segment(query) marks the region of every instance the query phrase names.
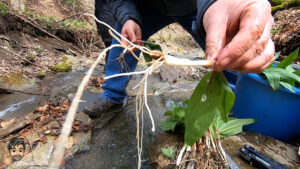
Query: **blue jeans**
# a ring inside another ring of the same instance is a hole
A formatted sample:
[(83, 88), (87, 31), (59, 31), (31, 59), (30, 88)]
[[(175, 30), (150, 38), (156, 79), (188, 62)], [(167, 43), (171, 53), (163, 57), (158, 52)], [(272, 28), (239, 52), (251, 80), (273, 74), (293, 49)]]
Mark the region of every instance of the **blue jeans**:
[[(142, 32), (142, 40), (146, 40), (152, 35), (164, 27), (172, 23), (177, 22), (188, 32), (189, 32), (198, 44), (205, 50), (205, 39), (200, 39), (200, 36), (198, 36), (197, 31), (198, 29), (195, 22), (196, 18), (196, 11), (191, 14), (185, 16), (175, 17), (170, 17), (162, 15), (157, 13), (152, 10), (145, 9), (141, 10), (142, 22), (141, 28)], [(124, 48), (113, 48), (109, 53), (106, 66), (105, 72), (106, 76), (108, 76), (125, 72), (133, 72), (137, 65), (137, 61), (129, 52), (124, 55), (125, 64), (120, 64), (120, 61), (118, 59)], [(122, 76), (106, 80), (102, 87), (104, 90), (104, 92), (101, 97), (109, 101), (117, 104), (121, 103), (126, 98), (127, 94), (126, 88), (131, 77), (129, 76)], [(117, 22), (114, 28), (119, 32), (121, 32), (122, 26)], [(117, 40), (113, 39), (112, 44), (118, 44)], [(139, 54), (137, 51), (137, 57)]]

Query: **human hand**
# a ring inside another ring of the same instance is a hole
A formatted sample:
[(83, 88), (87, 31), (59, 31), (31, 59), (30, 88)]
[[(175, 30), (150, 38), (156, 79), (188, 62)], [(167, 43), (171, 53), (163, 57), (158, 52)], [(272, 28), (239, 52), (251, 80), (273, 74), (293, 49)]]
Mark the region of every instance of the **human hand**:
[(267, 0), (250, 0), (246, 1), (228, 0), (217, 0), (207, 10), (203, 18), (203, 22), (206, 33), (206, 52), (208, 59), (217, 60), (213, 70), (220, 71), (226, 69), (246, 73), (260, 73), (274, 61), (274, 44), (270, 37), (270, 30), (274, 21), (271, 12), (271, 6)]
[[(139, 45), (143, 45), (143, 43), (141, 39), (141, 29), (139, 25), (135, 22), (132, 20), (127, 20), (123, 26), (122, 30), (121, 35), (126, 38), (133, 43)], [(122, 42), (126, 45), (128, 46), (129, 44), (126, 40), (122, 39)]]

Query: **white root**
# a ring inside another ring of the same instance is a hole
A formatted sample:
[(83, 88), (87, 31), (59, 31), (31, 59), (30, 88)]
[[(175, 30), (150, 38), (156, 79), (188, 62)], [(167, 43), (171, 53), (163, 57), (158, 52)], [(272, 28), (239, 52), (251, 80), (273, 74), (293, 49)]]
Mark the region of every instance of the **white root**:
[(179, 58), (172, 56), (168, 55), (164, 55), (164, 64), (172, 66), (206, 66), (210, 67), (213, 66), (214, 62), (214, 60), (198, 60), (194, 61), (189, 59), (183, 58)]
[(121, 46), (119, 45), (113, 45), (109, 47), (102, 51), (97, 59), (93, 64), (83, 79), (78, 88), (74, 98), (73, 99), (70, 108), (67, 113), (65, 123), (64, 121), (63, 127), (56, 146), (57, 146), (53, 154), (52, 159), (50, 164), (50, 168), (58, 169), (62, 161), (64, 156), (63, 156), (65, 148), (64, 146), (71, 132), (72, 127), (73, 123), (76, 113), (79, 102), (82, 95), (85, 87), (89, 80), (94, 70), (98, 64), (106, 54), (106, 52), (112, 48)]
[(183, 155), (186, 149), (185, 145), (181, 150), (176, 161), (176, 166), (179, 166), (182, 160)]

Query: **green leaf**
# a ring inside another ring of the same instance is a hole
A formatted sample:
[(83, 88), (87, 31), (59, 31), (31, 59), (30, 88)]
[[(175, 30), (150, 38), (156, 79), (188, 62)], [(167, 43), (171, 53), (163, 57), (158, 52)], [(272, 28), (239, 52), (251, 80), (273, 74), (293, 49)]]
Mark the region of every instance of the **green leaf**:
[(214, 77), (210, 84), (208, 82), (212, 74), (212, 71), (202, 78), (188, 102), (187, 107), (185, 120), (184, 125), (185, 123), (185, 145), (193, 145), (198, 139), (202, 137), (207, 130), (211, 124), (216, 114), (219, 110), (220, 103), (224, 100), (225, 95), (224, 94), (224, 75), (220, 72), (216, 72)]
[(285, 88), (289, 90), (294, 93), (295, 93), (295, 91), (292, 85), (288, 83), (284, 82), (280, 82), (280, 86), (281, 85)]
[(174, 159), (175, 159), (176, 150), (171, 148), (161, 148), (162, 153), (169, 158)]
[(220, 124), (219, 129), (220, 137), (222, 138), (228, 136), (237, 134), (243, 131), (242, 128), (245, 125), (251, 124), (257, 121), (254, 119), (241, 119), (233, 118), (229, 118), (229, 121), (226, 123)]
[(268, 70), (273, 68), (271, 67), (268, 68), (264, 70), (266, 71), (263, 71), (263, 73), (267, 78), (271, 87), (272, 87), (274, 91), (277, 91), (279, 87), (280, 83), (280, 76), (279, 74), (272, 71), (270, 71)]
[(163, 122), (161, 122), (160, 127), (161, 129), (165, 131), (170, 131), (168, 130), (174, 131), (177, 123), (178, 123), (179, 119), (174, 117), (172, 117), (167, 120)]
[(263, 74), (265, 74), (270, 84), (275, 91), (276, 88), (274, 87), (277, 87), (277, 90), (279, 86), (276, 86), (280, 84), (280, 81), (288, 82), (289, 84), (293, 85), (296, 83), (294, 82), (300, 83), (300, 77), (298, 76), (294, 73), (292, 73), (284, 69), (280, 68), (268, 68), (263, 71)]
[(227, 81), (227, 80), (224, 75), (222, 76), (220, 76), (221, 84), (224, 89), (222, 93), (222, 99), (220, 103), (219, 110), (220, 110), (222, 119), (226, 122), (228, 121), (228, 115), (234, 104), (235, 99), (235, 95), (229, 85)]
[(287, 67), (288, 65), (292, 64), (295, 59), (297, 58), (299, 50), (299, 49), (298, 47), (295, 51), (288, 55), (288, 57), (281, 61), (276, 67), (279, 68), (283, 68), (283, 69)]
[(293, 72), (293, 73), (300, 77), (300, 69)]
[(284, 69), (286, 70), (293, 73), (295, 70), (292, 66), (293, 65), (289, 65)]
[[(162, 51), (161, 46), (158, 44), (148, 41), (144, 41), (144, 46), (151, 50), (157, 50)], [(151, 62), (153, 60), (150, 56), (149, 54), (143, 52), (143, 55), (146, 62)]]
[(275, 53), (274, 57), (275, 61), (280, 55), (281, 51), (280, 51), (276, 53)]

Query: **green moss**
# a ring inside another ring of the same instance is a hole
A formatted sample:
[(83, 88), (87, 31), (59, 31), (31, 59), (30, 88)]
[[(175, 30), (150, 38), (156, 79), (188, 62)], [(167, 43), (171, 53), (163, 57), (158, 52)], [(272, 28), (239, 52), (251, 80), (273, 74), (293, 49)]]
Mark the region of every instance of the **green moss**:
[(63, 63), (67, 63), (68, 59), (68, 57), (64, 56), (63, 55), (62, 60)]
[(19, 85), (26, 84), (27, 78), (24, 74), (20, 73), (11, 73), (5, 76), (1, 76), (0, 78), (0, 81), (2, 81), (7, 84), (10, 85)]
[(71, 62), (67, 63), (61, 63), (54, 66), (50, 68), (52, 71), (57, 72), (67, 72), (73, 69), (72, 68), (73, 63)]
[(42, 71), (40, 71), (37, 73), (37, 77), (42, 78), (46, 76), (46, 73)]

